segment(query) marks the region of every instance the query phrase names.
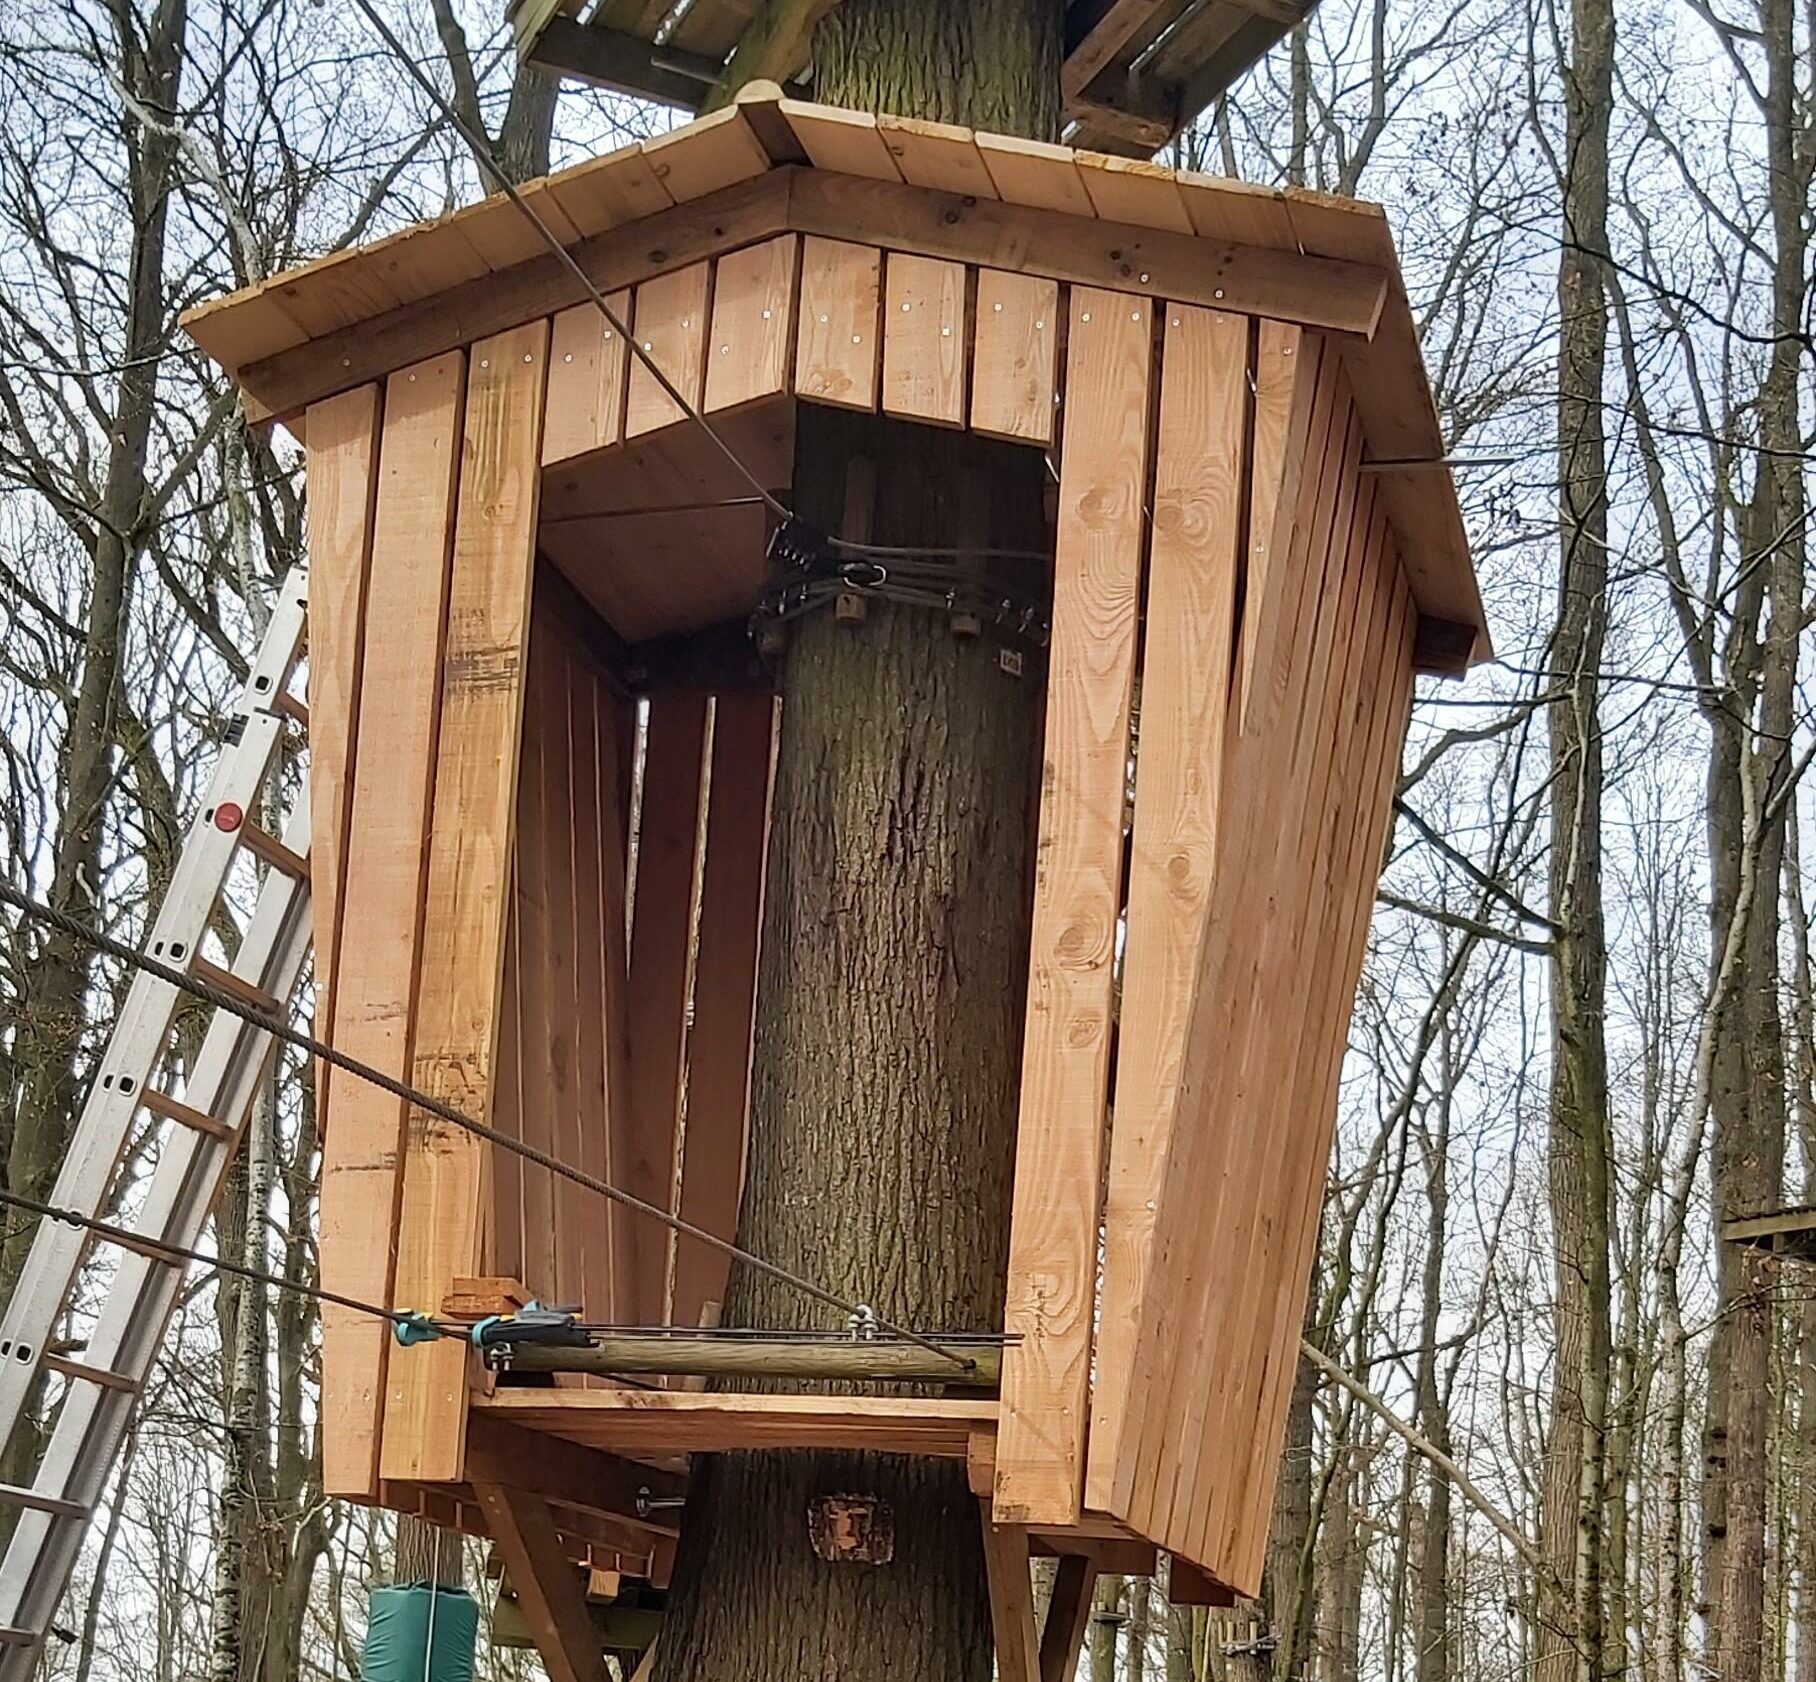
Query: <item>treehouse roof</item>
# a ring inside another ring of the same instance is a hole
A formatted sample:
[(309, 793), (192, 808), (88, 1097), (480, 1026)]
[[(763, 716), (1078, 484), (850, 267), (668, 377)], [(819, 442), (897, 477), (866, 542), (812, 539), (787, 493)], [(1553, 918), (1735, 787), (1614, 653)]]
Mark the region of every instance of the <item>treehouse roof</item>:
[[(1276, 189), (1030, 140), (789, 100), (770, 84), (752, 84), (734, 105), (670, 132), (525, 185), (523, 196), (601, 290), (616, 290), (791, 231), (1295, 323), (1329, 334), (1347, 367), (1365, 437), (1364, 470), (1376, 477), (1421, 615), (1449, 639), (1427, 664), (1457, 666), (1488, 655), (1488, 636), (1463, 524), (1391, 234), (1381, 207), (1299, 189)], [(586, 292), (509, 199), (495, 195), (452, 214), (302, 266), (189, 312), (186, 329), (238, 384), (250, 417), (299, 427), (308, 405), (417, 361), (584, 301)]]

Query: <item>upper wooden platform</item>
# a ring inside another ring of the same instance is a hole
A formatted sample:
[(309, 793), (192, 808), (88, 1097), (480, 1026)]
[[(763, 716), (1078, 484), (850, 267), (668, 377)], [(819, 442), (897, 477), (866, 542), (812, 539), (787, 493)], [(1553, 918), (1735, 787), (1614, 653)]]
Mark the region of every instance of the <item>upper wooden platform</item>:
[[(1071, 0), (1066, 9), (1066, 55), (1061, 69), (1067, 139), (1102, 151), (1146, 158), (1166, 144), (1315, 8), (1317, 0)], [(514, 0), (508, 9), (520, 53), (535, 64), (615, 90), (695, 111), (715, 97), (731, 65), (739, 82), (762, 76), (784, 82), (808, 69), (812, 22), (829, 4), (769, 7), (755, 0), (596, 0), (582, 22), (587, 0)], [(792, 12), (794, 23), (777, 23), (772, 13)]]
[[(1364, 468), (1381, 491), (1422, 616), (1458, 628), (1456, 645), (1421, 662), (1451, 668), (1488, 655), (1488, 638), (1455, 490), (1390, 232), (1381, 208), (1297, 189), (1281, 190), (946, 125), (867, 115), (785, 99), (773, 85), (752, 84), (735, 105), (678, 130), (529, 184), (523, 194), (597, 287), (614, 292), (790, 230), (1306, 325), (1334, 335), (1365, 430)], [(585, 300), (585, 291), (511, 202), (494, 196), (452, 215), (310, 264), (189, 312), (190, 335), (236, 379), (253, 419), (299, 424), (308, 404)]]

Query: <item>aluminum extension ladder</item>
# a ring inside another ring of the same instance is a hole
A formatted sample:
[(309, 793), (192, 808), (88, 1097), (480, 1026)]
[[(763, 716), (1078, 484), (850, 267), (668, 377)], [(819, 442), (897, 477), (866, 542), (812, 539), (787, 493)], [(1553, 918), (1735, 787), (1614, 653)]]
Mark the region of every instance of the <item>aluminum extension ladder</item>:
[[(144, 1241), (144, 1249), (48, 1218), (40, 1221), (16, 1290), (0, 1322), (0, 1444), (30, 1423), (25, 1416), (40, 1373), (58, 1374), (67, 1389), (47, 1448), (30, 1488), (0, 1484), (0, 1501), (18, 1510), (18, 1523), (0, 1567), (0, 1682), (24, 1682), (32, 1675), (177, 1300), (185, 1265), (157, 1249), (159, 1242), (191, 1250), (201, 1238), (272, 1053), (271, 1035), (222, 1010), (214, 1010), (180, 1100), (153, 1088), (183, 994), (166, 982), (135, 971), (55, 1185), (54, 1205), (104, 1220), (118, 1164), (139, 1110), (170, 1124), (135, 1209), (114, 1219)], [(306, 725), (306, 713), (285, 689), (304, 641), (307, 571), (299, 566), (286, 577), (241, 699), (232, 714), (205, 801), (186, 838), (145, 952), (264, 1009), (285, 1007), (311, 946), (307, 780), (279, 839), (252, 823), (286, 721)], [(231, 970), (219, 968), (197, 954), (236, 855), (243, 847), (269, 866)], [(65, 1315), (91, 1244), (118, 1250), (118, 1263), (79, 1361), (47, 1347)]]

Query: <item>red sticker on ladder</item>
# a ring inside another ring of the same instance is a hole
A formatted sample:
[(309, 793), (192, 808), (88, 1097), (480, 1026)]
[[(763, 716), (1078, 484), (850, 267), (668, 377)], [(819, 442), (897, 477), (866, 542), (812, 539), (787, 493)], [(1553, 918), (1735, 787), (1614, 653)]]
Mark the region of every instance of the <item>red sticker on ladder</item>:
[(217, 808), (214, 820), (217, 828), (225, 832), (230, 833), (240, 828), (244, 815), (242, 808), (237, 804), (232, 802), (224, 802)]

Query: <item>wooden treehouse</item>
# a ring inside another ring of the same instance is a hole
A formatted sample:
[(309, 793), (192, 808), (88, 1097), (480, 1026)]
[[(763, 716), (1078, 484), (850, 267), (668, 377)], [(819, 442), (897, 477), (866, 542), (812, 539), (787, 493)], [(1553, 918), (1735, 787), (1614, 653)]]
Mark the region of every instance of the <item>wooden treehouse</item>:
[[(576, 1562), (660, 1589), (671, 1563), (688, 1454), (811, 1445), (962, 1459), (996, 1521), (991, 1540), (1139, 1571), (1168, 1549), (1176, 1595), (1257, 1589), (1351, 1007), (1414, 672), (1457, 672), (1487, 651), (1481, 608), (1392, 242), (1379, 209), (942, 126), (795, 103), (764, 87), (707, 119), (532, 184), (525, 195), (656, 362), (781, 501), (794, 483), (797, 404), (876, 412), (880, 425), (965, 428), (1050, 456), (1051, 641), (1024, 670), (1047, 697), (1005, 1328), (999, 1383), (791, 1392), (664, 1374), (647, 1329), (711, 1326), (727, 1259), (338, 1071), (326, 1071), (321, 1277), (354, 1298), (471, 1319), (533, 1295), (629, 1333), (616, 1374), (492, 1372), (457, 1338), (400, 1349), (381, 1320), (328, 1312), (322, 1425), (329, 1490), (493, 1535), (537, 1639), (557, 1642), (581, 1614)], [(189, 330), (233, 375), (253, 416), (284, 422), (306, 442), (310, 523), (310, 700), (320, 1020), (336, 1047), (726, 1239), (736, 1239), (776, 698), (747, 626), (767, 583), (773, 514), (651, 377), (516, 208), (497, 198), (266, 282), (195, 313)]]

